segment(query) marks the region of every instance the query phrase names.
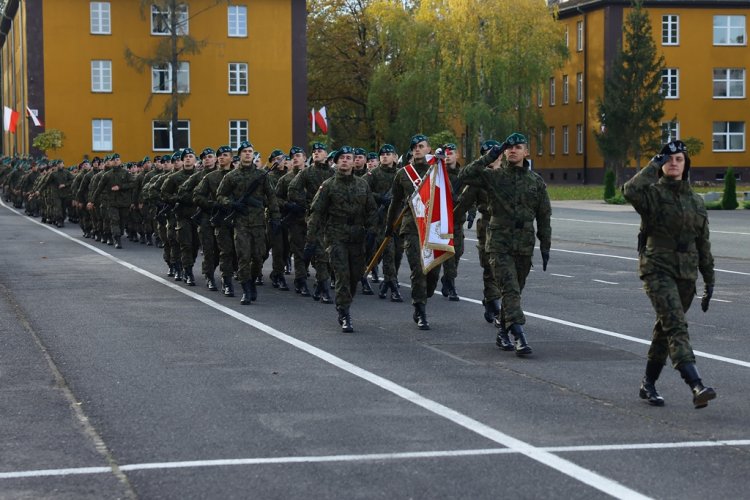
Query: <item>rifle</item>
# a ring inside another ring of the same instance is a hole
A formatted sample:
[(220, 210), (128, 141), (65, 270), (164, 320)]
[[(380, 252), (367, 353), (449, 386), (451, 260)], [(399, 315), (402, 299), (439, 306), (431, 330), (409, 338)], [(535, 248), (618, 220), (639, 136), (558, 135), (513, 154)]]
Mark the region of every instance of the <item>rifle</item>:
[(190, 218), (193, 223), (197, 225), (200, 225), (200, 221), (203, 214), (201, 206), (200, 208), (199, 206), (197, 210)]
[(166, 221), (168, 213), (169, 212), (173, 209), (172, 205), (171, 205), (167, 203), (163, 203), (161, 207), (157, 213), (156, 214), (155, 218), (158, 222), (163, 223)]
[(246, 215), (248, 207), (252, 206), (256, 208), (261, 208), (264, 206), (262, 201), (255, 198), (252, 195), (261, 183), (265, 182), (266, 178), (271, 172), (275, 170), (278, 164), (274, 163), (272, 168), (266, 170), (261, 176), (254, 179), (238, 202), (242, 207), (242, 209), (235, 208), (224, 218), (224, 222), (232, 222), (239, 211), (242, 215)]
[[(393, 237), (392, 235), (385, 238), (378, 248), (374, 254), (365, 270), (363, 275), (367, 276), (370, 272), (373, 269), (380, 259), (387, 246)], [(391, 229), (395, 232), (400, 225), (404, 216), (409, 208), (409, 203), (404, 207), (395, 221)]]

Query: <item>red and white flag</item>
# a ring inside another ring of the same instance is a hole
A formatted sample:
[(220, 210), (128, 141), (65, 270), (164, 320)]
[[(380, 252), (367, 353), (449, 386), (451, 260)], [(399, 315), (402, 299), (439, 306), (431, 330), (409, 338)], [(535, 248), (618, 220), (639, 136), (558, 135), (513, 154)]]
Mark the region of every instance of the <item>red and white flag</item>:
[(313, 107), (311, 112), (311, 116), (312, 130), (314, 134), (319, 128), (322, 134), (328, 134), (327, 112), (325, 106), (316, 111)]
[(4, 130), (12, 133), (16, 132), (17, 125), (19, 117), (19, 113), (16, 111), (4, 105)]
[(33, 110), (27, 106), (26, 107), (26, 112), (27, 116), (31, 118), (32, 121), (36, 127), (43, 127), (43, 124), (39, 119), (37, 115), (38, 111), (34, 110)]
[(453, 217), (453, 199), (446, 165), (443, 160), (429, 154), (426, 159), (431, 166), (424, 178), (414, 183), (417, 189), (410, 200), (411, 209), (417, 226), (421, 250), (422, 269), (425, 274), (446, 260), (452, 258), (455, 253), (453, 237), (454, 224)]

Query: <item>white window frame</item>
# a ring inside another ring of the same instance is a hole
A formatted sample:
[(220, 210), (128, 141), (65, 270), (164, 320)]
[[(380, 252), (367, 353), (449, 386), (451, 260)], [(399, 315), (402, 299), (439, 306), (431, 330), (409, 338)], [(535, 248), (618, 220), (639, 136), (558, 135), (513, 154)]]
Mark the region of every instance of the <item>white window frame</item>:
[[(172, 93), (171, 69), (171, 62), (164, 65), (151, 67), (151, 92), (157, 94), (168, 94)], [(180, 61), (177, 71), (177, 93), (190, 93), (190, 63), (185, 61)], [(166, 84), (166, 88), (160, 88), (156, 86), (161, 83), (161, 74), (165, 75), (164, 83)]]
[(569, 154), (569, 129), (568, 125), (564, 125), (563, 127), (562, 125), (562, 138), (563, 154), (565, 155)]
[(674, 46), (679, 45), (679, 15), (671, 14), (666, 14), (662, 16), (662, 46)]
[(228, 37), (238, 37), (242, 38), (248, 36), (248, 26), (247, 5), (229, 5), (227, 13), (228, 27)]
[(576, 76), (576, 98), (577, 102), (583, 102), (584, 96), (584, 90), (583, 73), (579, 72)]
[[(727, 121), (721, 122), (713, 122), (712, 147), (712, 151), (717, 152), (745, 152), (745, 121), (739, 121), (733, 122)], [(716, 148), (717, 136), (724, 137), (726, 148), (722, 149)], [(732, 148), (732, 139), (738, 137), (741, 139), (741, 144), (739, 148)], [(736, 131), (730, 131), (732, 124), (736, 125), (740, 123), (742, 130), (741, 132)], [(723, 130), (717, 132), (717, 128), (721, 127)]]
[(664, 99), (679, 99), (679, 68), (664, 68), (662, 71), (662, 90)]
[(576, 153), (579, 154), (583, 154), (583, 125), (581, 124), (577, 124), (576, 127), (576, 136), (577, 134), (576, 140), (577, 144), (576, 145)]
[[(171, 133), (169, 133), (169, 147), (163, 148), (156, 148), (155, 131), (158, 130), (170, 132), (171, 130), (171, 121), (152, 120), (152, 151), (173, 151), (177, 150), (173, 142)], [(184, 147), (190, 147), (191, 140), (190, 137), (190, 120), (178, 120), (178, 130), (187, 131), (187, 145)]]
[[(248, 94), (249, 86), (248, 63), (236, 62), (230, 62), (228, 65), (228, 94)], [(242, 77), (244, 73), (244, 91), (242, 88)], [(235, 87), (233, 90), (233, 82)]]
[(110, 2), (92, 1), (90, 4), (90, 33), (98, 35), (107, 35), (111, 34), (111, 13)]
[(551, 155), (555, 155), (556, 153), (556, 134), (555, 127), (549, 127), (549, 154)]
[(91, 60), (91, 91), (97, 93), (112, 93), (112, 60)]
[(234, 120), (229, 120), (229, 144), (232, 149), (236, 149), (242, 141), (248, 140), (249, 134), (249, 121), (246, 119), (238, 119)]
[[(746, 92), (746, 72), (745, 68), (713, 68), (713, 99), (741, 99), (745, 98)], [(741, 80), (742, 90), (741, 95), (731, 95), (732, 83), (740, 82)], [(717, 95), (715, 85), (719, 82), (726, 84), (726, 93), (729, 95)], [(732, 71), (741, 71), (742, 74), (741, 79), (732, 79)], [(717, 72), (722, 71), (724, 74), (724, 78), (717, 79)]]
[(92, 151), (113, 151), (113, 123), (112, 119), (92, 119)]
[(562, 80), (562, 103), (564, 104), (568, 104), (569, 102), (569, 76), (567, 75), (563, 75)]
[[(742, 15), (715, 15), (713, 18), (713, 45), (718, 46), (747, 46), (747, 33), (746, 16)], [(741, 40), (733, 42), (731, 38), (733, 30), (735, 30), (735, 35), (740, 28), (743, 33), (737, 37)], [(726, 38), (726, 41), (721, 42), (717, 40), (717, 34), (722, 35)], [(717, 22), (723, 19), (726, 19), (727, 23), (717, 26)], [(737, 21), (742, 20), (735, 25), (732, 25), (733, 20)]]
[[(152, 4), (150, 9), (151, 15), (150, 19), (151, 25), (151, 35), (158, 36), (167, 36), (171, 35), (168, 21), (171, 14), (168, 8), (166, 12), (162, 12), (157, 6)], [(189, 35), (189, 8), (187, 4), (182, 3), (177, 6), (177, 17), (176, 34), (181, 36), (182, 35)], [(166, 25), (163, 30), (160, 30), (160, 26), (155, 22), (160, 16), (162, 16)]]
[(678, 121), (670, 121), (668, 122), (661, 122), (661, 128), (662, 132), (661, 143), (665, 144), (674, 140), (679, 140), (680, 136), (680, 129)]
[(581, 21), (577, 21), (576, 28), (576, 37), (577, 35), (576, 44), (576, 52), (580, 52), (584, 50), (584, 24), (583, 20), (579, 20)]
[(555, 88), (556, 87), (555, 82), (555, 77), (551, 77), (549, 80), (549, 105), (554, 107), (556, 99)]

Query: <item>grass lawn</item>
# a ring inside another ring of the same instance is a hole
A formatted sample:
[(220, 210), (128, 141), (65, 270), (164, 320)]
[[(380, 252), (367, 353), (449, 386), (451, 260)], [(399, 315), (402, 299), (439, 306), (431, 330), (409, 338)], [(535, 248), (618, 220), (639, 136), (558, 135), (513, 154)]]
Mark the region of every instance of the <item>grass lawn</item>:
[[(604, 185), (562, 185), (548, 184), (547, 189), (551, 200), (601, 200), (603, 195)], [(723, 192), (723, 185), (718, 186), (702, 187), (693, 187), (694, 191), (699, 193), (714, 192)], [(750, 192), (750, 185), (737, 185), (737, 191), (738, 199), (741, 203), (743, 199), (743, 193), (747, 191)]]

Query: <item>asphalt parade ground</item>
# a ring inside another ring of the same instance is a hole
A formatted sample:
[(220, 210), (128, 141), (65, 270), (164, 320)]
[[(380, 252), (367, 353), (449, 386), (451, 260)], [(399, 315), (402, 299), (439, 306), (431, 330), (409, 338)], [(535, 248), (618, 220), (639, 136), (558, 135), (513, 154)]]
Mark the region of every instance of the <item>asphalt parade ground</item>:
[(334, 307), (271, 288), (268, 278), (250, 307), (205, 288), (196, 264), (196, 288), (168, 278), (160, 249), (123, 241), (123, 251), (84, 238), (75, 224), (59, 230), (2, 205), (0, 218), (0, 498), (291, 499), (295, 498), (484, 499), (511, 498), (747, 498), (750, 487), (750, 211), (709, 212), (717, 287), (708, 312), (704, 314), (696, 298), (687, 318), (703, 381), (716, 389), (719, 397), (703, 410), (693, 410), (691, 393), (676, 371), (667, 367), (657, 385), (667, 405), (653, 408), (637, 397), (654, 316), (637, 274), (635, 245), (639, 219), (632, 209), (589, 202), (553, 202), (553, 243), (548, 271), (542, 272), (538, 254), (523, 297), (532, 356), (523, 359), (494, 347), (495, 329), (483, 319), (481, 274), (474, 230), (469, 231), (456, 285), (461, 301), (451, 303), (438, 292), (426, 305), (431, 331), (418, 331), (411, 318), (406, 258), (400, 271), (404, 304), (358, 294), (352, 307), (355, 334), (340, 333)]

